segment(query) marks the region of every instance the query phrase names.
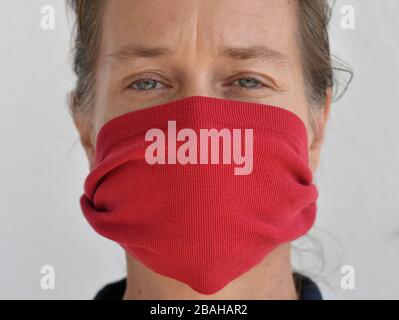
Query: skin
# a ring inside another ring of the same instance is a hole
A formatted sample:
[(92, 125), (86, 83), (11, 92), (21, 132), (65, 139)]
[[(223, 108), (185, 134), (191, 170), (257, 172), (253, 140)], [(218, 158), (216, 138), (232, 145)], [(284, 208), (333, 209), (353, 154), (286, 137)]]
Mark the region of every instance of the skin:
[[(103, 34), (96, 73), (95, 102), (89, 114), (75, 114), (74, 119), (80, 134), (82, 144), (88, 156), (90, 167), (94, 166), (96, 137), (103, 124), (122, 114), (159, 104), (181, 99), (188, 96), (198, 95), (269, 104), (290, 110), (299, 116), (306, 125), (309, 139), (309, 166), (314, 173), (317, 168), (331, 101), (331, 93), (328, 89), (326, 102), (318, 108), (321, 112), (311, 113), (311, 105), (306, 97), (301, 56), (296, 40), (297, 18), (295, 1), (267, 0), (167, 0), (120, 0), (107, 2), (103, 20)], [(183, 283), (156, 273), (127, 255), (127, 289), (123, 299), (297, 299), (290, 259), (291, 245), (286, 243), (274, 250), (258, 265), (232, 282), (216, 294), (209, 296), (199, 294)], [(172, 54), (140, 56), (136, 47), (144, 48), (164, 47), (170, 50)], [(226, 48), (264, 47), (261, 55), (246, 56), (247, 51), (227, 50), (231, 55), (226, 54)]]

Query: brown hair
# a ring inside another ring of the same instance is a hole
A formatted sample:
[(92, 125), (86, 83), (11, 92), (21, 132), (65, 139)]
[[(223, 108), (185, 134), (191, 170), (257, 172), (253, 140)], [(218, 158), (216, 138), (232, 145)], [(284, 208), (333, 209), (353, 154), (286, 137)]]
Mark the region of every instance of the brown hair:
[[(333, 67), (329, 41), (328, 26), (331, 14), (331, 7), (328, 0), (294, 0), (297, 2), (299, 26), (297, 39), (302, 52), (303, 58), (307, 95), (311, 101), (311, 105), (320, 108), (326, 100), (326, 90), (335, 86), (334, 69), (346, 72), (352, 77), (352, 71), (346, 66), (340, 67)], [(98, 55), (102, 29), (101, 25), (105, 0), (67, 0), (68, 5), (72, 8), (76, 16), (76, 30), (74, 40), (74, 70), (77, 77), (77, 82), (75, 90), (75, 101), (72, 112), (83, 112), (88, 111), (93, 103), (96, 63)]]
[(102, 33), (102, 29), (101, 25), (105, 0), (92, 0), (88, 1), (82, 0), (67, 0), (67, 3), (75, 14), (76, 18), (74, 41), (73, 48), (74, 60), (73, 64), (77, 80), (74, 97), (75, 101), (71, 106), (73, 108), (72, 112), (85, 112), (89, 110), (93, 103), (94, 95), (95, 73), (101, 37)]

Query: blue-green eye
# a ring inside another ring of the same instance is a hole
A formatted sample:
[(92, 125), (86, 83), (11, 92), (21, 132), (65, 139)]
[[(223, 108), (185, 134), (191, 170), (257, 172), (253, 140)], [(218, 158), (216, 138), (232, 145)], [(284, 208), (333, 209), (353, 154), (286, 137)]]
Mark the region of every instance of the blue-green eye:
[[(129, 86), (129, 88), (140, 91), (148, 91), (156, 89), (160, 89), (159, 86), (160, 84), (162, 89), (162, 83), (154, 79), (150, 78), (144, 78), (136, 81)], [(258, 79), (253, 77), (249, 77), (245, 78), (241, 78), (233, 82), (238, 82), (239, 87), (243, 89), (259, 89), (263, 87), (267, 87)]]
[(257, 89), (260, 87), (264, 86), (263, 83), (259, 80), (255, 78), (251, 77), (247, 78), (243, 78), (236, 80), (238, 81), (240, 86), (244, 88), (253, 89)]
[(146, 91), (154, 89), (157, 89), (157, 85), (161, 83), (160, 82), (156, 80), (148, 78), (149, 79), (141, 79), (134, 82), (130, 87), (131, 88), (136, 89), (134, 90)]

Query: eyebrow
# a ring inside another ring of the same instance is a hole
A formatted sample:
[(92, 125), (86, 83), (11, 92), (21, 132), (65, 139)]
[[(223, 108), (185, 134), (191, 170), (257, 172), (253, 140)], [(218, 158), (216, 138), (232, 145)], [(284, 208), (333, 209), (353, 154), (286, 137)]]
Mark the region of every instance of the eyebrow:
[(116, 51), (108, 55), (113, 59), (122, 61), (131, 58), (139, 57), (148, 58), (153, 58), (168, 55), (172, 55), (173, 51), (171, 49), (164, 47), (149, 47), (134, 45), (128, 45), (119, 50)]
[(277, 63), (286, 64), (289, 60), (288, 56), (278, 51), (271, 49), (266, 46), (260, 45), (253, 45), (248, 47), (223, 47), (221, 50), (221, 54), (233, 59), (239, 60), (262, 59), (269, 60)]
[[(262, 59), (268, 60), (280, 64), (285, 64), (289, 61), (288, 56), (278, 51), (273, 50), (264, 45), (253, 45), (246, 47), (242, 47), (224, 46), (219, 49), (219, 55), (228, 57), (232, 59), (239, 60)], [(137, 45), (128, 45), (108, 55), (110, 58), (119, 62), (125, 62), (130, 59), (135, 58), (155, 58), (163, 56), (172, 56), (174, 52), (171, 48), (163, 47), (149, 47)]]

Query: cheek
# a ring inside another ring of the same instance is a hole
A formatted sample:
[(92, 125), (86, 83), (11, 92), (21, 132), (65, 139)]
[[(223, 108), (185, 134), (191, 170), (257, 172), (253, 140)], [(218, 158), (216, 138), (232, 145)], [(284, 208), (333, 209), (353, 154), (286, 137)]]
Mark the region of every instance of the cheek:
[(299, 108), (298, 112), (296, 112), (304, 122), (307, 132), (308, 140), (308, 144), (309, 152), (313, 140), (314, 138), (314, 132), (312, 122), (312, 116), (310, 112), (310, 108), (308, 104), (302, 104)]
[[(108, 74), (104, 68), (100, 68), (97, 73), (95, 91), (94, 103), (93, 126), (94, 132), (96, 137), (102, 127), (109, 121), (114, 118), (123, 113), (123, 110), (115, 104), (116, 99), (112, 98), (112, 94), (109, 90), (109, 84)], [(117, 113), (120, 112), (120, 114)]]
[(308, 145), (310, 146), (311, 142), (313, 138), (313, 133), (312, 118), (310, 106), (308, 101), (303, 90), (299, 84), (298, 87), (293, 86), (295, 89), (289, 93), (289, 97), (287, 99), (287, 104), (285, 108), (297, 115), (303, 122), (306, 128), (308, 136)]
[(104, 108), (102, 104), (96, 103), (94, 111), (93, 122), (93, 137), (95, 141), (99, 132), (102, 127), (107, 121), (107, 113), (106, 108)]
[(289, 100), (288, 109), (300, 117), (304, 123), (307, 130), (308, 136), (308, 144), (310, 147), (313, 137), (313, 131), (311, 107), (308, 99), (306, 95), (306, 90), (303, 76), (302, 75), (302, 70), (296, 70), (292, 78), (291, 90), (289, 96)]
[(305, 70), (303, 69), (302, 58), (299, 50), (295, 42), (290, 45), (290, 52), (292, 52), (293, 61), (291, 65), (289, 70), (290, 76), (289, 75), (290, 80), (289, 105), (290, 110), (300, 117), (304, 123), (306, 127), (309, 139), (309, 146), (312, 139), (313, 131), (312, 129), (311, 112), (309, 101), (307, 97), (307, 93), (304, 74), (305, 74)]

